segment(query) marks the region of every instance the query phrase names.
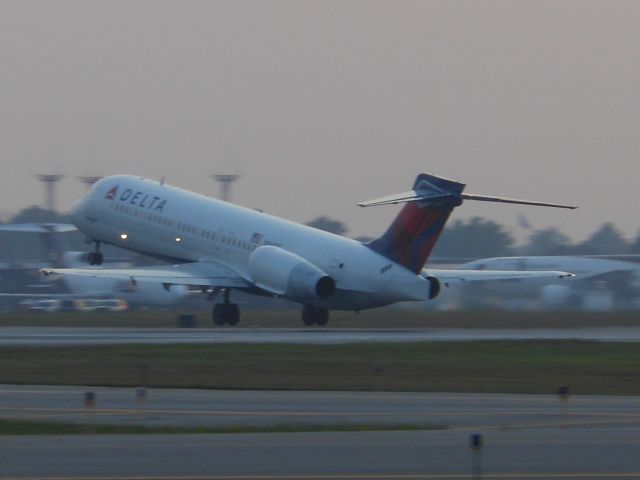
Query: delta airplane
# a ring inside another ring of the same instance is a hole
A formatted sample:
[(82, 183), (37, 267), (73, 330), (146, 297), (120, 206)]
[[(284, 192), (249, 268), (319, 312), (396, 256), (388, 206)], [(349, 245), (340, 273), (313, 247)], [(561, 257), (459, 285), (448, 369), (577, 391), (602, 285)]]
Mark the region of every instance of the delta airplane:
[(90, 264), (101, 264), (100, 243), (108, 243), (167, 260), (168, 265), (127, 269), (91, 268), (43, 269), (43, 273), (124, 279), (135, 285), (138, 281), (155, 281), (167, 290), (177, 285), (196, 287), (213, 297), (222, 292), (224, 299), (213, 307), (212, 317), (215, 324), (236, 324), (240, 317), (238, 305), (230, 301), (230, 293), (235, 290), (261, 295), (282, 297), (303, 304), (302, 319), (306, 325), (326, 325), (330, 310), (347, 310), (358, 311), (404, 301), (422, 301), (436, 297), (442, 285), (457, 282), (522, 278), (553, 278), (573, 276), (561, 271), (518, 271), (422, 270), (452, 210), (466, 200), (473, 200), (567, 208), (571, 206), (467, 194), (463, 194), (464, 184), (427, 174), (419, 174), (411, 191), (358, 204), (364, 206), (406, 203), (388, 229), (379, 239), (364, 243), (170, 186), (160, 182), (133, 176), (121, 175), (104, 177), (72, 209), (73, 222), (96, 246), (89, 256)]

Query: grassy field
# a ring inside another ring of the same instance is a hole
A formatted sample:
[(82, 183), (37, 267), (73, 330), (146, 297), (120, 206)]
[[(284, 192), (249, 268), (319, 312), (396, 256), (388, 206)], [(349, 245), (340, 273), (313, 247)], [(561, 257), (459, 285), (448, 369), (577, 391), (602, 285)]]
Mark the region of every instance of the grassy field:
[(170, 387), (228, 389), (408, 391), (538, 393), (555, 394), (559, 385), (568, 385), (574, 394), (603, 394), (640, 395), (640, 344), (567, 341), (488, 341), (473, 342), (394, 344), (354, 344), (329, 346), (307, 345), (257, 345), (235, 344), (206, 345), (77, 347), (61, 348), (3, 348), (0, 352), (0, 384), (39, 384)]
[[(577, 311), (523, 312), (488, 311), (436, 311), (391, 307), (362, 312), (357, 314), (352, 312), (331, 312), (330, 328), (538, 328), (568, 328), (596, 326), (640, 326), (640, 314), (636, 312), (581, 312)], [(78, 312), (64, 313), (20, 313), (0, 315), (0, 326), (76, 326), (156, 328), (168, 328), (178, 326), (178, 311), (155, 311), (147, 310), (116, 313), (106, 312), (82, 313)], [(238, 328), (272, 327), (277, 328), (303, 328), (298, 309), (280, 310), (257, 310), (244, 309)], [(195, 319), (194, 327), (202, 328), (225, 328), (213, 326), (209, 312), (189, 312)]]
[(269, 426), (252, 426), (190, 427), (151, 427), (139, 425), (97, 424), (85, 424), (39, 421), (17, 420), (8, 420), (0, 419), (0, 435), (58, 435), (81, 434), (207, 434), (216, 433), (220, 434), (257, 433), (325, 432), (405, 431), (428, 430), (441, 430), (446, 428), (445, 426), (433, 424), (355, 424), (350, 423), (334, 424), (281, 424)]

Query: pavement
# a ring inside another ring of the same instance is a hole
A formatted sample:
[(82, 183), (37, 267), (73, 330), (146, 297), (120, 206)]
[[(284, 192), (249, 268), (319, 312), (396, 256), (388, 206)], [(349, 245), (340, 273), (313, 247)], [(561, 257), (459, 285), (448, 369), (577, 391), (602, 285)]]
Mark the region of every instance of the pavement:
[[(0, 436), (0, 478), (119, 479), (129, 478), (248, 479), (294, 478), (311, 479), (409, 479), (480, 478), (477, 474), (482, 470), (482, 478), (640, 478), (640, 399), (636, 397), (576, 396), (564, 399), (554, 396), (522, 395), (347, 392), (268, 392), (154, 389), (146, 390), (146, 401), (140, 402), (135, 389), (0, 385), (0, 414), (1, 418), (151, 425), (259, 426), (285, 424), (367, 423), (424, 425), (424, 431), (319, 432), (167, 435), (50, 435)], [(483, 435), (483, 447), (474, 451), (469, 445), (472, 434)], [(86, 408), (83, 397), (88, 390), (95, 393), (95, 406)]]
[(477, 341), (492, 340), (586, 340), (608, 342), (640, 342), (640, 327), (593, 327), (565, 329), (467, 329), (443, 328), (369, 329), (345, 329), (315, 328), (293, 329), (251, 328), (199, 328), (195, 329), (173, 328), (149, 328), (51, 327), (0, 327), (0, 346), (63, 346), (86, 345), (140, 344), (251, 343), (255, 344), (274, 343), (303, 344), (337, 344), (365, 342)]

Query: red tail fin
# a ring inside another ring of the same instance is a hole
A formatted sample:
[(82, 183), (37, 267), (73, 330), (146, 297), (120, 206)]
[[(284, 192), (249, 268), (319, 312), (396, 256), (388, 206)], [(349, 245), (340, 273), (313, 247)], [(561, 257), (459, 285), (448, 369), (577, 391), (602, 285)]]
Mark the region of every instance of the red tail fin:
[(412, 201), (404, 206), (384, 235), (368, 244), (369, 248), (408, 268), (416, 273), (420, 272), (433, 249), (451, 213), (455, 207), (461, 204), (461, 193), (466, 185), (427, 174), (421, 174), (416, 179), (413, 190), (423, 199), (416, 201)]

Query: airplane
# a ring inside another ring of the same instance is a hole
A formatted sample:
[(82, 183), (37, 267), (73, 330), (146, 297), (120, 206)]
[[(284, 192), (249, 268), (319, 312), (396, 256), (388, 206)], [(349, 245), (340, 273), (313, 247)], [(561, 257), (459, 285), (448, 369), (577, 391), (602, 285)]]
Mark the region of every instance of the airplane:
[(360, 311), (403, 301), (422, 301), (437, 297), (442, 284), (470, 281), (518, 278), (548, 278), (571, 277), (570, 273), (558, 271), (521, 272), (517, 271), (492, 272), (422, 269), (453, 209), (468, 200), (531, 205), (571, 209), (577, 207), (463, 193), (465, 184), (424, 173), (417, 176), (412, 190), (358, 204), (363, 207), (401, 203), (406, 203), (382, 237), (366, 243), (347, 238), (178, 188), (158, 181), (127, 175), (108, 176), (98, 181), (72, 209), (73, 222), (96, 246), (89, 256), (90, 264), (100, 265), (104, 260), (99, 246), (104, 242), (166, 260), (168, 265), (125, 269), (66, 268), (44, 268), (42, 274), (117, 278), (129, 281), (134, 285), (143, 281), (156, 282), (168, 290), (178, 285), (196, 287), (213, 298), (222, 293), (223, 299), (212, 308), (213, 323), (234, 325), (241, 319), (238, 305), (230, 301), (233, 289), (258, 295), (281, 297), (302, 304), (302, 320), (307, 325), (326, 325), (330, 310)]
[[(133, 285), (128, 281), (109, 278), (91, 278), (72, 276), (66, 276), (64, 279), (63, 292), (55, 291), (53, 284), (37, 286), (44, 291), (23, 293), (0, 293), (0, 298), (20, 298), (37, 300), (45, 299), (49, 301), (76, 300), (119, 299), (124, 301), (130, 308), (145, 307), (170, 307), (176, 305), (188, 295), (187, 287), (180, 285), (168, 292), (155, 282), (143, 282)], [(67, 268), (80, 267), (86, 265), (87, 259), (87, 252), (70, 251), (60, 234), (77, 230), (76, 225), (51, 223), (27, 223), (25, 224), (10, 224), (0, 225), (0, 232), (19, 232), (37, 234), (47, 254), (47, 265), (56, 268)], [(126, 263), (125, 260), (112, 259), (112, 265)], [(48, 287), (47, 292), (41, 287)]]
[(482, 271), (499, 270), (567, 270), (576, 274), (580, 281), (573, 282), (545, 281), (537, 280), (524, 283), (520, 281), (502, 282), (496, 285), (484, 285), (480, 288), (467, 289), (461, 293), (465, 302), (482, 303), (487, 299), (503, 300), (501, 304), (510, 306), (542, 308), (572, 308), (595, 309), (614, 308), (625, 309), (634, 308), (634, 302), (640, 298), (640, 255), (575, 255), (573, 256), (534, 256), (498, 257), (478, 259), (461, 264), (457, 268), (464, 270), (478, 270)]

